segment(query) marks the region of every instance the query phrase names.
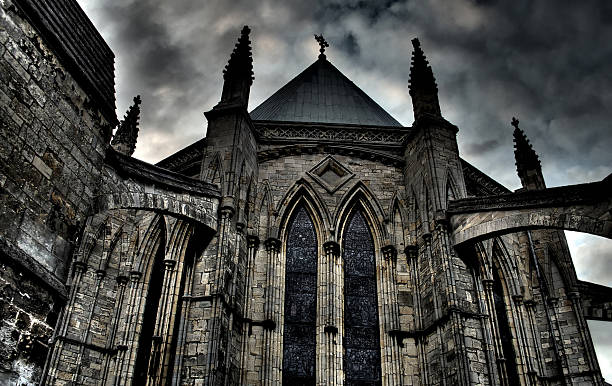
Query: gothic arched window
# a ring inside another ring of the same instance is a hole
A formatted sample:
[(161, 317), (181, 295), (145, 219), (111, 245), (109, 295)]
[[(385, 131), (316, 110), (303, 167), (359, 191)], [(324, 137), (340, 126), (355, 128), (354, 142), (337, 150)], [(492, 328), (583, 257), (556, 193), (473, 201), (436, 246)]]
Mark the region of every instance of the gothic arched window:
[(289, 224), (289, 230), (286, 247), (286, 267), (285, 286), (283, 356), (283, 384), (296, 385), (315, 385), (316, 309), (317, 277), (317, 240), (313, 222), (304, 207), (300, 207), (295, 213)]
[(363, 214), (359, 211), (354, 211), (350, 218), (343, 238), (344, 282), (345, 353), (344, 357), (346, 381), (346, 385), (376, 385), (381, 383), (381, 365), (376, 281), (376, 267), (373, 238)]

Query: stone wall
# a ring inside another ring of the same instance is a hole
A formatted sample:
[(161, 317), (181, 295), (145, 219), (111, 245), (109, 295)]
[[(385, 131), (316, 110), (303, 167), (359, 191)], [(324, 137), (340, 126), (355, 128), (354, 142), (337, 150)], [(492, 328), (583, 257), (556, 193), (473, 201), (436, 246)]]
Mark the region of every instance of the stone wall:
[(48, 337), (65, 297), (63, 285), (66, 279), (72, 251), (89, 211), (99, 181), (106, 148), (115, 118), (93, 101), (86, 89), (88, 85), (75, 79), (76, 67), (67, 68), (67, 63), (31, 23), (31, 15), (25, 13), (21, 2), (6, 0), (0, 3), (0, 234), (2, 240), (3, 288), (0, 297), (6, 315), (2, 318), (0, 351), (6, 352), (0, 372), (0, 382), (17, 379), (21, 382), (36, 382), (42, 372)]

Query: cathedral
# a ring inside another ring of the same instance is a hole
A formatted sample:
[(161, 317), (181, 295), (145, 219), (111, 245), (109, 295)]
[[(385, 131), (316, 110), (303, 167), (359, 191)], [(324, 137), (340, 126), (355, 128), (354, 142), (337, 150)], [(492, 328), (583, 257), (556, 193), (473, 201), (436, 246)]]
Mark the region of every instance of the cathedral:
[(215, 69), (224, 80), (219, 102), (206, 111), (206, 136), (154, 165), (132, 158), (139, 134), (140, 96), (120, 121), (115, 114), (114, 55), (75, 0), (2, 0), (0, 13), (0, 384), (93, 385), (604, 385), (586, 320), (612, 320), (612, 288), (578, 280), (563, 230), (573, 230), (612, 238), (612, 177), (586, 184), (547, 188), (538, 157), (516, 118), (508, 122), (508, 136), (513, 131), (516, 169), (523, 188), (512, 192), (461, 158), (456, 138), (459, 128), (442, 117), (435, 76), (419, 40), (414, 38), (411, 65), (405, 72), (415, 120), (405, 128), (347, 77), (326, 57), (324, 36), (315, 36), (321, 51), (313, 63), (253, 110), (247, 110), (253, 78), (250, 29), (243, 27), (224, 69)]

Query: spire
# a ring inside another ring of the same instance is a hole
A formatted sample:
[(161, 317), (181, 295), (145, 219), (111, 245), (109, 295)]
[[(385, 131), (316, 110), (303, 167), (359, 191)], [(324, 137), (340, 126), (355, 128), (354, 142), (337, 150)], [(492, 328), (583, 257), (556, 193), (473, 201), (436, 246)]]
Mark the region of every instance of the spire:
[(524, 188), (529, 190), (546, 188), (541, 170), (541, 164), (537, 155), (525, 134), (519, 127), (519, 120), (513, 117), (511, 123), (514, 128), (513, 136), (514, 138), (514, 150), (517, 173)]
[(429, 114), (437, 116), (441, 116), (440, 108), (438, 98), (438, 91), (436, 81), (432, 70), (428, 62), (417, 38), (411, 40), (414, 48), (412, 56), (409, 83), (409, 92), (412, 98), (413, 108), (415, 120), (421, 117), (425, 114)]
[(131, 156), (134, 152), (138, 135), (141, 98), (139, 94), (133, 99), (134, 105), (130, 106), (123, 119), (119, 124), (111, 144), (115, 150), (128, 156)]
[(240, 104), (246, 108), (249, 99), (250, 87), (254, 79), (253, 75), (252, 56), (249, 37), (250, 29), (248, 26), (244, 26), (241, 32), (241, 35), (237, 42), (228, 62), (223, 72), (224, 76), (224, 85), (220, 104)]

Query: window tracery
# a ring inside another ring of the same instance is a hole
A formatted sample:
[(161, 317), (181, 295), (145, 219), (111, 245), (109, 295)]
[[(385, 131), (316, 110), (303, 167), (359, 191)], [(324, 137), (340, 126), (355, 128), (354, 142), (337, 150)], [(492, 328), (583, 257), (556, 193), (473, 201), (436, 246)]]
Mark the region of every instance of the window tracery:
[(346, 385), (379, 385), (381, 380), (381, 367), (379, 329), (376, 282), (376, 267), (373, 238), (363, 214), (359, 211), (355, 211), (350, 217), (344, 238), (343, 252), (344, 266), (344, 277), (345, 353), (344, 357), (346, 381)]
[(317, 240), (313, 222), (304, 207), (299, 207), (290, 223), (286, 249), (285, 304), (283, 354), (283, 384), (298, 385), (315, 385), (316, 310), (317, 272)]

